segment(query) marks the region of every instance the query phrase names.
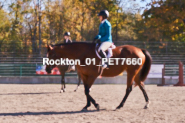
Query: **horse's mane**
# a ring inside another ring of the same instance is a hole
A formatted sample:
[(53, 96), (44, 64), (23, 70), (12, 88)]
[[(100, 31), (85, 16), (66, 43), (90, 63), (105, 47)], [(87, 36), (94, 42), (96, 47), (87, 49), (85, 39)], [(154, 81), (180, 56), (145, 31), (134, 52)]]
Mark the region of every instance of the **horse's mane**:
[(73, 42), (71, 43), (60, 43), (52, 45), (53, 46), (60, 46), (73, 44), (94, 44), (90, 42)]

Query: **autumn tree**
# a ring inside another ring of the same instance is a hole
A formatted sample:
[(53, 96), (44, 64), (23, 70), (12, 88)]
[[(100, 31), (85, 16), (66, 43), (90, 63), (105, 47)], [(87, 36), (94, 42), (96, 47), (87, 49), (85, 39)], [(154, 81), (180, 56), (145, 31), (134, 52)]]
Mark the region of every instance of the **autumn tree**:
[(138, 28), (138, 34), (142, 35), (142, 36), (146, 37), (147, 40), (155, 40), (166, 41), (177, 40), (181, 41), (182, 40), (184, 41), (185, 36), (183, 34), (185, 28), (184, 27), (183, 20), (185, 17), (185, 1), (181, 0), (167, 0), (165, 1), (161, 0), (157, 0), (159, 1), (154, 1), (148, 4), (151, 8), (146, 10), (145, 11), (143, 14), (143, 19), (139, 21), (138, 20), (138, 25), (143, 25)]

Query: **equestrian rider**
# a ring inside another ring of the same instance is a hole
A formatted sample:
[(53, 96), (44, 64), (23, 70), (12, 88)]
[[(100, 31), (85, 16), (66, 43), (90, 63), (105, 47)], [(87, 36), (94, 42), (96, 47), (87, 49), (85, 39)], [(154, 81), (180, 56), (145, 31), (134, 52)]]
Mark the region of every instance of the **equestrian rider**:
[[(107, 19), (109, 16), (109, 12), (106, 10), (102, 10), (98, 15), (101, 22), (100, 26), (99, 27), (99, 32), (97, 36), (95, 37), (93, 42), (98, 41), (96, 40), (100, 41), (101, 44), (98, 50), (99, 53), (102, 58), (107, 58), (105, 51), (112, 45), (112, 39), (111, 30), (112, 28), (110, 23)], [(102, 65), (103, 70), (105, 68), (107, 68), (108, 70), (109, 66), (107, 61), (106, 63)]]
[[(64, 35), (64, 40), (65, 38), (64, 43), (72, 43), (71, 37), (70, 36), (70, 32), (65, 32)], [(70, 70), (71, 70), (75, 71), (75, 67), (76, 66), (72, 65), (70, 66)]]
[(64, 35), (64, 40), (65, 38), (64, 43), (72, 43), (71, 37), (70, 36), (70, 32), (65, 32)]

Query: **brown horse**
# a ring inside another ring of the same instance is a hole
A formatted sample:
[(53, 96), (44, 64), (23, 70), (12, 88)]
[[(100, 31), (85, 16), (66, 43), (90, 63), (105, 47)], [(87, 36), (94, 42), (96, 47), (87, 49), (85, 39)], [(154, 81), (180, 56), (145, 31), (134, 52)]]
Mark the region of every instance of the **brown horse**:
[[(68, 65), (59, 65), (57, 66), (60, 72), (61, 78), (61, 88), (60, 93), (63, 92), (67, 91), (66, 90), (65, 81), (65, 74), (66, 72), (70, 72), (69, 69), (69, 67), (72, 67)], [(74, 91), (76, 92), (81, 82), (81, 78), (79, 74), (78, 73), (77, 71), (78, 77), (78, 81), (76, 89)]]
[[(85, 94), (87, 99), (87, 103), (85, 107), (81, 110), (87, 110), (88, 107), (93, 103), (97, 110), (99, 110), (99, 105), (92, 97), (89, 93), (90, 92), (89, 90), (97, 77), (99, 76), (99, 66), (101, 59), (98, 58), (95, 51), (96, 44), (95, 43), (75, 42), (76, 43), (55, 45), (54, 47), (48, 46), (48, 53), (47, 55), (49, 59), (69, 58), (70, 59), (79, 59), (81, 65), (76, 65), (76, 67), (83, 81), (85, 89)], [(146, 103), (145, 108), (149, 108), (149, 99), (146, 92), (144, 87), (144, 83), (143, 83), (147, 76), (149, 72), (151, 65), (152, 59), (148, 51), (140, 49), (136, 47), (129, 45), (125, 45), (121, 46), (116, 47), (118, 48), (113, 49), (113, 54), (112, 58), (138, 58), (142, 59), (142, 61), (141, 65), (127, 65), (125, 62), (123, 65), (121, 60), (119, 60), (117, 65), (110, 65), (109, 69), (104, 69), (102, 75), (104, 77), (113, 77), (118, 75), (124, 71), (126, 70), (127, 74), (127, 86), (126, 93), (123, 99), (117, 108), (118, 109), (120, 109), (124, 104), (127, 98), (132, 90), (133, 81), (135, 81), (135, 85), (138, 85), (143, 93)], [(94, 64), (84, 66), (86, 58), (95, 58), (96, 64), (97, 65), (92, 65)], [(49, 74), (55, 65), (48, 65), (46, 66), (46, 70)], [(114, 61), (114, 64), (116, 64), (116, 61)]]

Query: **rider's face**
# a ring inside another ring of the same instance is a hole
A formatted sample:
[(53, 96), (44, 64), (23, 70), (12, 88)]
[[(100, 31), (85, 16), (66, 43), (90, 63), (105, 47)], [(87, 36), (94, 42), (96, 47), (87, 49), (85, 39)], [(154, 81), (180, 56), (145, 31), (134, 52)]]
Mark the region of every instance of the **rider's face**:
[(68, 36), (64, 36), (65, 39), (68, 39)]
[(103, 17), (101, 16), (99, 16), (99, 20), (102, 21), (103, 19)]

